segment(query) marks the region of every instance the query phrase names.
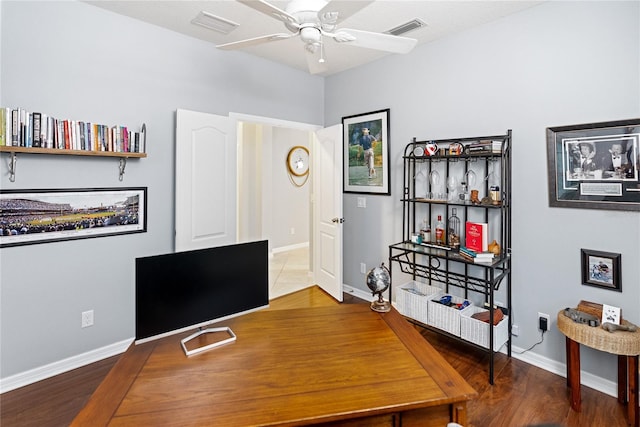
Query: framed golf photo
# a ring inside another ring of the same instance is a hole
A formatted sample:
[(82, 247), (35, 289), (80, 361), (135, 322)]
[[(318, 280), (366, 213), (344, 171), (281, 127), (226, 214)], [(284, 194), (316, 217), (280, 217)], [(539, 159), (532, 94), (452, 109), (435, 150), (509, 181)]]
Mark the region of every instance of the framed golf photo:
[(389, 128), (389, 109), (386, 109), (363, 114), (343, 117), (342, 121), (343, 127), (343, 145), (344, 149), (343, 166), (343, 177), (344, 193), (356, 193), (390, 195)]

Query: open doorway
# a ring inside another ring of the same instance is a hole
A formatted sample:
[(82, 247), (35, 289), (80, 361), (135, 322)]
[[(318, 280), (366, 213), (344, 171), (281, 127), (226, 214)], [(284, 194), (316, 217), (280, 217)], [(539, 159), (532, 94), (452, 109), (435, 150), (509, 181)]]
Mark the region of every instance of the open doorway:
[(246, 241), (264, 239), (269, 240), (270, 266), (270, 299), (308, 287), (312, 284), (311, 223), (311, 181), (290, 175), (286, 166), (287, 154), (292, 147), (301, 146), (311, 149), (313, 130), (296, 128), (280, 123), (275, 124), (269, 123), (269, 119), (261, 119), (261, 121), (247, 120), (238, 121), (238, 206), (237, 211), (238, 241)]

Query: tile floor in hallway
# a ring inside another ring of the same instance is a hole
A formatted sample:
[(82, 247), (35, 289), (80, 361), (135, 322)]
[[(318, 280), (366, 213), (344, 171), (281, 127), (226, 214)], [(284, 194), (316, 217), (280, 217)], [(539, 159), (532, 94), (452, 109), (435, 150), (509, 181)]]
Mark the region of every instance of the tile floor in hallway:
[(309, 272), (309, 251), (307, 247), (282, 252), (274, 253), (269, 263), (270, 293), (269, 298), (272, 299), (309, 287), (312, 283), (312, 278)]

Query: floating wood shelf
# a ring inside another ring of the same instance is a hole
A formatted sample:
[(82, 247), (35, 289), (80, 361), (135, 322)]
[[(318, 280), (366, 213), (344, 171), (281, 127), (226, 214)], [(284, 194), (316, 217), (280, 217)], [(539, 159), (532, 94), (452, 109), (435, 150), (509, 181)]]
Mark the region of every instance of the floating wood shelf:
[(119, 178), (122, 182), (127, 158), (147, 158), (147, 153), (127, 152), (94, 151), (59, 149), (26, 147), (8, 146), (0, 146), (0, 152), (5, 152), (10, 153), (11, 157), (9, 168), (10, 175), (9, 180), (15, 183), (15, 178), (17, 157), (17, 153), (34, 154), (57, 155), (83, 156), (104, 157), (114, 157), (120, 159), (119, 166)]

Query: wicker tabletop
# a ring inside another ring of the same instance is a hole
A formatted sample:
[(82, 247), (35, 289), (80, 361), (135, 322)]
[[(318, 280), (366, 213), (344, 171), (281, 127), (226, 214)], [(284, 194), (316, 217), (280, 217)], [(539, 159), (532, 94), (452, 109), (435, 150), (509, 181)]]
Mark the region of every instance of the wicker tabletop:
[[(558, 312), (557, 319), (557, 327), (567, 338), (584, 345), (599, 350), (618, 355), (635, 356), (640, 354), (640, 328), (634, 332), (624, 331), (620, 331), (608, 332), (600, 327), (592, 327), (585, 324), (577, 323), (564, 315), (564, 309)], [(624, 325), (630, 325), (632, 324), (624, 319), (621, 323)]]

